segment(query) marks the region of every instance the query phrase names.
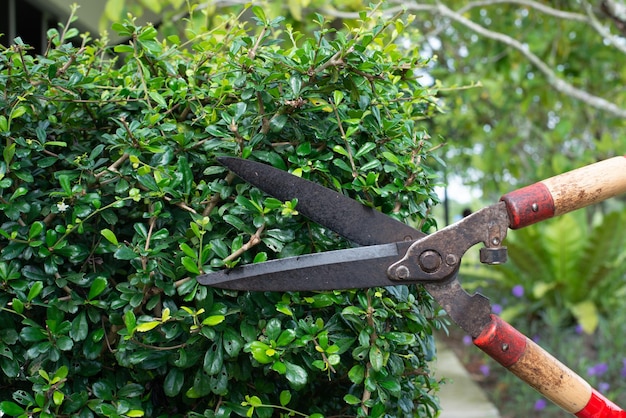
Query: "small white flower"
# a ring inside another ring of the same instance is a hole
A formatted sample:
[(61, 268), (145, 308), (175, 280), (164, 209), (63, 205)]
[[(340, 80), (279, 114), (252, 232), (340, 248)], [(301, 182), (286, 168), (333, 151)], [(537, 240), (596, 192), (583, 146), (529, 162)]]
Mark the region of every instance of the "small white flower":
[(59, 212), (64, 212), (70, 207), (63, 201), (57, 203), (57, 208)]

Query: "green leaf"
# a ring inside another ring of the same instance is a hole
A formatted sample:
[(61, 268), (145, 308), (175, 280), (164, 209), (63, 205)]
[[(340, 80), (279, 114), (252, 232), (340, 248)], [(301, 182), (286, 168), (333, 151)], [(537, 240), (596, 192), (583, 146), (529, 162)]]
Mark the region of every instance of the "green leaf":
[(359, 149), (355, 155), (355, 158), (359, 158), (368, 153), (376, 148), (376, 144), (372, 142), (367, 142)]
[(88, 300), (92, 300), (98, 296), (106, 289), (108, 282), (106, 278), (102, 276), (98, 276), (93, 281), (88, 294)]
[(8, 122), (7, 118), (3, 115), (0, 115), (0, 132), (7, 132), (8, 130)]
[(197, 265), (197, 261), (195, 260), (190, 257), (185, 256), (181, 258), (181, 262), (182, 264), (188, 272), (192, 274), (197, 275), (201, 274), (201, 273)]
[(189, 257), (194, 260), (198, 260), (198, 256), (195, 251), (189, 245), (185, 243), (181, 243), (179, 246), (180, 249)]
[(186, 196), (193, 192), (193, 186), (194, 176), (191, 167), (187, 158), (185, 157), (180, 157), (177, 165), (178, 169), (177, 171), (182, 174), (183, 186), (183, 192)]
[(280, 115), (276, 115), (270, 119), (270, 123), (269, 124), (271, 132), (276, 133), (280, 132), (284, 127), (286, 124), (288, 120), (288, 116), (285, 114), (278, 114)]
[(120, 388), (117, 392), (117, 396), (121, 398), (134, 398), (142, 396), (145, 392), (145, 387), (138, 383), (128, 383)]
[(250, 343), (246, 344), (245, 349), (246, 352), (250, 352), (255, 360), (262, 364), (267, 364), (272, 362), (273, 358), (268, 355), (267, 352), (270, 347), (266, 344), (260, 341), (253, 341)]
[(136, 321), (136, 317), (132, 310), (128, 310), (124, 315), (124, 322), (126, 327), (130, 332), (134, 332), (134, 329), (135, 331), (137, 325)]
[(225, 320), (225, 316), (223, 315), (211, 315), (202, 321), (202, 324), (205, 325), (209, 326), (213, 326), (217, 325), (221, 323)]
[(66, 196), (72, 196), (71, 178), (69, 175), (65, 174), (59, 174), (58, 177), (59, 182)]
[[(226, 214), (228, 215), (224, 215), (223, 219), (228, 223), (240, 231), (246, 231), (249, 229), (248, 224), (247, 224), (237, 216)], [(255, 208), (255, 211), (259, 210)], [(243, 200), (248, 200), (246, 199), (240, 199)]]
[(351, 394), (346, 394), (343, 399), (346, 403), (350, 405), (359, 405), (361, 402), (361, 400), (357, 397), (356, 396)]
[(12, 416), (16, 416), (21, 415), (25, 413), (25, 411), (22, 407), (11, 401), (3, 401), (1, 402), (0, 403), (0, 411), (7, 415)]
[(281, 332), (281, 333), (276, 342), (276, 344), (280, 347), (289, 345), (289, 344), (295, 340), (296, 336), (296, 331), (292, 329), (286, 329)]
[(373, 346), (370, 348), (369, 355), (369, 359), (372, 366), (372, 369), (376, 371), (381, 371), (383, 367), (383, 361), (384, 357), (382, 352), (378, 346)]
[(138, 254), (133, 251), (132, 249), (125, 245), (122, 245), (115, 251), (114, 256), (115, 258), (121, 260), (133, 260), (138, 257)]
[(254, 263), (259, 263), (264, 262), (268, 260), (268, 256), (266, 252), (260, 252), (255, 255), (253, 262)]
[(21, 314), (23, 313), (24, 309), (24, 304), (20, 299), (14, 298), (12, 300), (12, 306), (16, 313)]
[(25, 341), (30, 342), (38, 342), (49, 339), (46, 333), (43, 328), (39, 327), (24, 327), (20, 333), (20, 338)]
[[(12, 202), (16, 200), (18, 198), (27, 194), (28, 193), (28, 189), (24, 187), (18, 187), (14, 192), (9, 199), (10, 202)], [(39, 224), (42, 222), (37, 222), (34, 224)]]
[(250, 396), (246, 395), (245, 398), (245, 399), (250, 406), (255, 407), (262, 407), (263, 405), (263, 403), (259, 397), (255, 396)]
[(368, 162), (360, 167), (360, 171), (365, 172), (372, 170), (375, 170), (381, 167), (381, 162), (377, 159), (373, 159)]
[(225, 352), (231, 357), (237, 357), (244, 345), (244, 341), (240, 334), (236, 330), (229, 327), (224, 330), (223, 337), (223, 344)]
[(206, 351), (203, 364), (203, 368), (206, 374), (210, 376), (216, 375), (222, 370), (223, 364), (223, 352), (221, 344), (218, 342), (216, 342)]
[(162, 95), (155, 91), (151, 91), (150, 90), (149, 95), (159, 106), (163, 108), (167, 108), (167, 103), (163, 97)]
[(60, 366), (55, 373), (51, 383), (57, 383), (62, 380), (66, 378), (68, 376), (69, 370), (67, 366)]
[(185, 378), (185, 374), (180, 368), (172, 367), (169, 371), (164, 380), (163, 384), (163, 388), (166, 396), (173, 397), (179, 394), (182, 389), (184, 382)]
[(288, 405), (291, 400), (292, 396), (290, 391), (286, 390), (281, 391), (281, 392), (279, 396), (280, 403), (283, 407), (284, 406)]
[(120, 45), (115, 45), (114, 48), (114, 52), (121, 54), (132, 53), (134, 53), (135, 50), (133, 46), (124, 44)]
[(119, 243), (116, 236), (112, 230), (105, 228), (100, 231), (102, 236), (110, 242), (115, 245), (119, 245)]
[(348, 157), (349, 157), (349, 153), (347, 152), (345, 148), (339, 145), (336, 145), (332, 147), (333, 151), (343, 156)]
[(83, 341), (87, 337), (89, 329), (85, 311), (81, 311), (73, 320), (69, 335), (75, 341)]
[(148, 321), (150, 322), (145, 322), (138, 324), (136, 328), (136, 332), (146, 332), (151, 330), (155, 328), (159, 325), (160, 325), (160, 321)]
[(105, 401), (109, 401), (113, 400), (113, 394), (114, 390), (110, 382), (106, 380), (102, 379), (93, 383), (92, 387), (92, 391), (95, 396), (99, 399)]
[(350, 381), (357, 385), (362, 383), (365, 377), (365, 368), (364, 366), (360, 364), (355, 364), (350, 370), (348, 374)]
[(386, 380), (382, 380), (378, 381), (378, 384), (382, 387), (388, 390), (393, 393), (399, 393), (402, 389), (400, 384), (397, 379), (384, 379)]
[(12, 111), (10, 117), (10, 119), (17, 119), (24, 115), (26, 113), (27, 109), (25, 106), (16, 106)]
[(261, 22), (265, 23), (268, 21), (267, 20), (266, 16), (262, 7), (256, 5), (252, 7), (251, 10), (253, 13)]
[(27, 297), (27, 301), (31, 301), (37, 297), (41, 292), (43, 289), (43, 282), (37, 281), (39, 282), (34, 282), (30, 289)]
[(339, 90), (335, 90), (333, 93), (333, 101), (335, 105), (335, 106), (339, 106), (342, 101), (343, 101), (344, 97), (344, 96), (343, 92)]
[(37, 221), (32, 224), (29, 230), (29, 239), (33, 239), (37, 237), (42, 233), (45, 228), (45, 224), (42, 222)]
[(295, 389), (300, 389), (304, 387), (307, 383), (308, 375), (305, 369), (300, 366), (290, 362), (285, 361), (286, 371), (285, 375), (287, 379), (290, 383)]

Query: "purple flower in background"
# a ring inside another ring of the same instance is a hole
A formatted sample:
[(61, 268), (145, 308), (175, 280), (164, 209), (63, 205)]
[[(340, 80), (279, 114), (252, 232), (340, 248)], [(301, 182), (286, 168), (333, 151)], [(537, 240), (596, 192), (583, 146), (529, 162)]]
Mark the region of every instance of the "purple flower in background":
[(587, 372), (589, 376), (600, 376), (607, 372), (608, 370), (608, 365), (605, 363), (599, 363), (595, 365), (588, 368)]
[(625, 358), (623, 359), (622, 360), (622, 368), (620, 373), (621, 377), (626, 377), (626, 358)]
[(600, 382), (598, 385), (598, 390), (600, 393), (604, 393), (604, 394), (608, 392), (610, 388), (610, 384), (606, 382)]
[(503, 310), (502, 306), (498, 304), (493, 304), (492, 307), (492, 312), (497, 315), (501, 314)]
[(575, 330), (576, 334), (581, 335), (583, 333), (583, 329), (582, 325), (578, 324), (577, 326), (576, 324)]
[(537, 411), (541, 411), (545, 409), (547, 405), (547, 401), (545, 399), (541, 398), (536, 401), (534, 405), (534, 410)]
[(512, 292), (512, 293), (514, 297), (519, 298), (523, 297), (524, 293), (524, 289), (522, 285), (517, 285), (513, 287)]
[(490, 372), (490, 368), (488, 365), (484, 364), (482, 364), (479, 368), (479, 369), (483, 376), (489, 376)]
[(465, 335), (462, 340), (464, 345), (466, 346), (470, 346), (471, 345), (473, 341), (471, 336), (469, 335)]

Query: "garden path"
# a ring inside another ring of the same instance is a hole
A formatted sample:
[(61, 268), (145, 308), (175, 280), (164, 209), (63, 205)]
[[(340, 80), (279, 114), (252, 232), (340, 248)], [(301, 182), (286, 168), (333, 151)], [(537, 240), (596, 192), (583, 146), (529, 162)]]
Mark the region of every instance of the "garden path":
[[(501, 418), (497, 409), (489, 400), (486, 395), (476, 382), (474, 382), (454, 352), (447, 346), (445, 342), (438, 338), (437, 345), (437, 359), (433, 365), (435, 376), (439, 378), (443, 377), (447, 379), (446, 383), (442, 385), (439, 394), (442, 411), (439, 418)], [(473, 349), (473, 347), (468, 347), (468, 349)]]

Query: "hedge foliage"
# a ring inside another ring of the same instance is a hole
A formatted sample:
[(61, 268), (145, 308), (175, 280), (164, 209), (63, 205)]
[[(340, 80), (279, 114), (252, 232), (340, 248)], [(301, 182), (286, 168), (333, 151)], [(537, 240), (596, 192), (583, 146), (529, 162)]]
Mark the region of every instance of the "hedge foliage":
[(365, 16), (352, 30), (332, 31), (319, 15), (314, 37), (295, 33), (279, 19), (268, 20), (259, 7), (246, 8), (255, 25), (232, 15), (210, 30), (187, 34), (190, 40), (161, 39), (153, 26), (137, 26), (130, 20), (113, 26), (131, 41), (113, 48), (84, 36), (77, 46), (67, 40), (79, 34), (68, 25), (48, 32), (50, 44), (44, 55), (36, 55), (20, 41), (0, 52), (0, 135), (2, 139), (0, 171), (0, 411), (9, 416), (75, 417), (382, 416), (429, 416), (437, 413), (436, 382), (427, 366), (434, 353), (432, 330), (441, 325), (431, 299), (419, 288), (405, 287), (317, 293), (233, 292), (200, 286), (194, 279), (201, 272), (274, 258), (347, 247), (345, 240), (297, 215), (297, 202), (280, 202), (243, 183), (215, 162), (218, 155), (233, 155), (259, 160), (336, 189), (403, 220), (428, 229), (432, 224), (428, 209), (436, 202), (433, 147), (424, 126), (436, 108), (433, 92), (421, 87), (413, 72), (425, 64), (414, 50), (400, 49), (395, 42), (408, 22)]

